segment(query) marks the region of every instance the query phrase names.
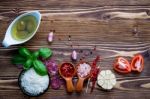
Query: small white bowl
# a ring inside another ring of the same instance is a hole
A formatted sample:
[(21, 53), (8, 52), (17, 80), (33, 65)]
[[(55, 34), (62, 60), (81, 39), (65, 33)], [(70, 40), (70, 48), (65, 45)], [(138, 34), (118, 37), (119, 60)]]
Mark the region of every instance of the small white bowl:
[[(9, 26), (6, 32), (4, 39), (2, 43), (3, 46), (7, 48), (8, 47), (11, 45), (15, 45), (24, 43), (29, 40), (34, 36), (37, 31), (37, 30), (39, 27), (41, 20), (41, 15), (39, 11), (31, 11), (26, 13), (25, 13), (19, 16), (15, 19), (14, 20)], [(31, 15), (35, 17), (37, 21), (37, 26), (35, 30), (32, 34), (32, 35), (25, 39), (20, 41), (19, 40), (15, 40), (12, 36), (11, 33), (11, 29), (15, 22), (19, 20), (21, 18), (25, 16), (28, 16), (26, 15)]]

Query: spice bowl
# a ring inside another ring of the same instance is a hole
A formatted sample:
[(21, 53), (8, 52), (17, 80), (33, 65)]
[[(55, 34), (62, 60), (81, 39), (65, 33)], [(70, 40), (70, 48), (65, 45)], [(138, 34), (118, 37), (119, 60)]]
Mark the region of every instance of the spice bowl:
[(91, 65), (89, 63), (85, 62), (80, 62), (77, 66), (76, 68), (77, 72), (78, 80), (76, 86), (76, 92), (82, 92), (84, 81), (90, 77), (91, 69)]
[[(22, 78), (28, 70), (22, 70), (20, 74), (19, 73), (18, 84), (20, 88), (23, 93), (24, 94), (31, 97), (35, 97), (43, 95), (49, 88), (50, 82), (50, 77), (48, 73), (47, 77), (48, 75), (48, 83), (43, 91), (38, 93), (39, 94), (32, 93), (27, 91), (25, 87), (25, 86), (22, 85)], [(34, 84), (33, 81), (32, 83)], [(34, 89), (34, 91), (35, 91), (35, 90)]]
[(74, 91), (74, 87), (73, 84), (72, 79), (76, 72), (76, 70), (73, 64), (69, 62), (66, 62), (62, 63), (59, 67), (59, 73), (61, 76), (62, 77), (66, 80), (67, 93), (68, 92), (70, 93)]

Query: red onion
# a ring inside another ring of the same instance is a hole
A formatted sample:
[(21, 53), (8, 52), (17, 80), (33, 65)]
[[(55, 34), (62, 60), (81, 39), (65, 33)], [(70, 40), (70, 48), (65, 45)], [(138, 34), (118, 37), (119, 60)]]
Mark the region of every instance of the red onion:
[(45, 62), (44, 62), (47, 67), (47, 69), (49, 73), (51, 76), (54, 75), (58, 74), (58, 67), (55, 61), (50, 59), (49, 60), (45, 60)]
[(56, 90), (60, 88), (61, 86), (61, 82), (59, 78), (60, 77), (55, 76), (51, 78), (51, 85), (52, 89), (55, 89)]
[(50, 74), (51, 78), (51, 85), (52, 89), (56, 90), (60, 88), (61, 84), (60, 77), (59, 79), (58, 72), (58, 66), (54, 60), (50, 59), (48, 60), (44, 60), (44, 63), (47, 67), (48, 73)]

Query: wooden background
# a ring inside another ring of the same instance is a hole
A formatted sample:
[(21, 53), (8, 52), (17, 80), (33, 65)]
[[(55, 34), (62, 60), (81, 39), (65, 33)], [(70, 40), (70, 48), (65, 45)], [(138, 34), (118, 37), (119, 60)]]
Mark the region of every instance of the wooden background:
[[(64, 61), (70, 61), (70, 54), (72, 51), (72, 49), (76, 49), (79, 55), (79, 59), (83, 57), (87, 61), (91, 62), (97, 55), (101, 55), (101, 62), (99, 62), (102, 70), (108, 69), (112, 70), (112, 65), (114, 60), (116, 56), (125, 56), (130, 60), (133, 55), (137, 53), (141, 53), (144, 57), (145, 61), (145, 67), (143, 72), (139, 74), (134, 74), (120, 75), (116, 73), (115, 74), (117, 77), (117, 84), (114, 89), (109, 92), (102, 91), (98, 86), (92, 94), (85, 93), (85, 88), (82, 94), (78, 94), (74, 93), (72, 95), (68, 95), (63, 87), (59, 90), (54, 90), (50, 89), (43, 95), (36, 99), (99, 99), (126, 99), (124, 98), (133, 99), (150, 99), (150, 0), (40, 0), (42, 1), (34, 0), (0, 0), (0, 41), (2, 42), (7, 28), (14, 18), (20, 14), (32, 10), (39, 10), (42, 14), (42, 21), (37, 33), (33, 38), (33, 39), (24, 44), (20, 46), (25, 46), (32, 50), (36, 50), (41, 47), (46, 46), (52, 49), (54, 54), (53, 58), (57, 60), (58, 64)], [(15, 66), (11, 64), (10, 60), (13, 54), (19, 46), (13, 46), (7, 49), (1, 46), (0, 49), (0, 99), (25, 99), (30, 97), (23, 95), (17, 84), (17, 79), (19, 74), (21, 70)], [(51, 30), (55, 30), (55, 38), (52, 44), (47, 44), (47, 35)]]

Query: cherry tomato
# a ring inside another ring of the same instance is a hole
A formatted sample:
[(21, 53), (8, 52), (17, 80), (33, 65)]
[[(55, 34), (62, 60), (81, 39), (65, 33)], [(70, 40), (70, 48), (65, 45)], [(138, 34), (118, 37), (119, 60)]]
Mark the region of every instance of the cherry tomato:
[(138, 54), (134, 56), (131, 62), (131, 67), (132, 71), (142, 72), (141, 71), (143, 70), (144, 66), (144, 59), (142, 55)]
[(114, 70), (115, 70), (120, 73), (130, 73), (131, 71), (131, 67), (127, 59), (126, 59), (122, 57), (118, 57), (115, 62), (113, 66)]

